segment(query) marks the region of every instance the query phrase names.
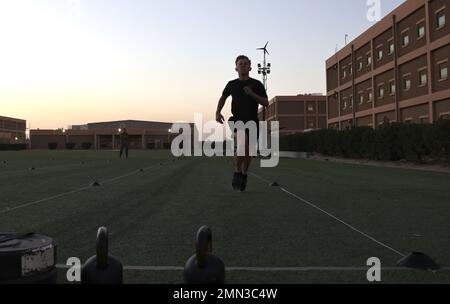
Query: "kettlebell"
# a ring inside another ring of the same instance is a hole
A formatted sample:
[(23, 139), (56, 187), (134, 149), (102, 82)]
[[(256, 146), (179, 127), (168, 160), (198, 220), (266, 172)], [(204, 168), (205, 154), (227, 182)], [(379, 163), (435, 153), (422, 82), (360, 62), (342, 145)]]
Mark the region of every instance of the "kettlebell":
[(203, 226), (197, 231), (196, 242), (196, 253), (187, 260), (184, 270), (184, 279), (186, 284), (225, 284), (225, 266), (221, 259), (212, 254), (212, 234), (211, 229), (207, 226)]
[(106, 227), (100, 227), (97, 232), (96, 255), (88, 259), (82, 268), (81, 277), (83, 284), (123, 284), (123, 266), (121, 262), (108, 254), (108, 231)]

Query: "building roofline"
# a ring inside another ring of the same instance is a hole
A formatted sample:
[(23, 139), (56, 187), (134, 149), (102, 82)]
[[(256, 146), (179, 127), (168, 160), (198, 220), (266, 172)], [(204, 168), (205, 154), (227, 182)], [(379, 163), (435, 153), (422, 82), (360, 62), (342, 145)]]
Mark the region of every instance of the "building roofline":
[(15, 121), (26, 122), (26, 120), (18, 118), (14, 118), (5, 116), (0, 116), (0, 119), (6, 119)]
[(318, 96), (316, 95), (282, 95), (278, 96), (275, 96), (268, 101), (283, 100), (323, 100), (321, 99), (326, 100), (327, 96), (325, 95)]
[[(425, 5), (429, 0), (407, 0), (401, 4), (380, 20), (358, 36), (334, 54), (329, 57), (326, 61), (326, 69), (328, 69), (334, 65), (339, 61), (352, 54), (351, 53), (352, 44), (356, 50), (370, 42), (370, 40), (382, 34), (392, 25), (392, 20), (395, 15), (396, 19), (396, 22), (399, 22), (421, 7)], [(369, 37), (371, 39), (366, 39)]]
[(168, 122), (152, 121), (137, 120), (133, 120), (129, 119), (130, 120), (120, 120), (112, 121), (96, 122), (84, 124), (87, 125), (101, 124), (116, 123), (150, 123), (167, 124), (173, 124), (172, 122)]

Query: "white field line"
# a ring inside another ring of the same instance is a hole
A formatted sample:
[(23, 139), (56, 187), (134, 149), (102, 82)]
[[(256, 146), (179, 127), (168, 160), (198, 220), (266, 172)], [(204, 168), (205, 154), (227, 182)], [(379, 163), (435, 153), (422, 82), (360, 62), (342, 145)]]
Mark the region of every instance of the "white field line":
[[(401, 257), (405, 257), (406, 255), (399, 251), (391, 247), (369, 235), (365, 233), (351, 225), (339, 218), (329, 212), (327, 212), (311, 202), (308, 201), (289, 191), (283, 187), (280, 186), (281, 191), (312, 207), (339, 222), (356, 232), (360, 234), (370, 240), (380, 245), (401, 256)], [(258, 175), (253, 173), (248, 173), (263, 181), (267, 183), (271, 183), (268, 180)]]
[[(27, 207), (45, 202), (59, 198), (65, 196), (83, 191), (91, 188), (91, 186), (85, 186), (77, 189), (66, 192), (35, 201), (21, 204), (17, 206), (0, 210), (0, 215), (14, 211), (20, 209)], [(101, 180), (100, 184), (104, 184), (108, 183), (139, 173), (139, 169), (138, 171), (137, 169), (132, 172), (116, 177), (102, 181)], [(145, 171), (158, 166), (160, 165), (152, 165), (152, 166), (143, 169)]]
[[(236, 272), (242, 271), (245, 272), (341, 272), (364, 271), (368, 271), (370, 267), (334, 266), (322, 266), (300, 267), (253, 267), (240, 266), (236, 267), (226, 267), (226, 271), (231, 272), (235, 271)], [(123, 266), (123, 270), (128, 271), (174, 271), (178, 272), (184, 270), (184, 267), (180, 266)], [(381, 271), (416, 271), (418, 270), (402, 267), (381, 267)], [(58, 264), (55, 266), (59, 269), (69, 269), (70, 266), (63, 264)], [(449, 271), (450, 267), (444, 267), (437, 271)]]
[[(41, 167), (37, 166), (30, 166), (29, 168), (23, 169), (19, 169), (7, 171), (0, 171), (0, 177), (2, 177), (10, 173), (16, 173), (27, 172), (31, 170), (29, 169), (33, 167), (38, 171), (43, 170), (56, 168), (60, 168), (74, 166), (81, 166), (81, 164), (64, 164), (62, 165), (58, 165)], [(86, 164), (88, 164), (87, 162)]]

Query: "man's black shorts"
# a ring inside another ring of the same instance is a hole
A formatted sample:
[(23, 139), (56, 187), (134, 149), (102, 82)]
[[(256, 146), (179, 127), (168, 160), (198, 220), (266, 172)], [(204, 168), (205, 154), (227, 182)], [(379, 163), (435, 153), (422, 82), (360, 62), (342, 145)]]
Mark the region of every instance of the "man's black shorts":
[[(259, 120), (243, 120), (237, 119), (233, 117), (231, 117), (228, 122), (229, 124), (230, 130), (231, 128), (230, 122), (238, 123), (236, 122), (241, 121), (245, 124), (249, 122), (254, 121), (256, 125), (257, 131), (257, 139), (259, 139)], [(233, 134), (237, 132), (238, 130), (239, 129), (235, 128), (231, 130), (233, 133)], [(247, 136), (249, 136), (249, 131), (247, 128), (245, 131)]]

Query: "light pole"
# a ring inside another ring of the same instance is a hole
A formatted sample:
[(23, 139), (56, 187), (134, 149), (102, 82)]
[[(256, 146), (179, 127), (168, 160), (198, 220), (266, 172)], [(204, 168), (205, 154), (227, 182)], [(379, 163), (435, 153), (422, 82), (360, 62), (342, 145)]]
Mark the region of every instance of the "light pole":
[(29, 148), (31, 151), (31, 123), (29, 124), (28, 133), (28, 142)]
[(171, 129), (168, 129), (168, 139), (167, 143), (168, 141), (168, 147), (170, 144), (170, 135), (172, 131)]
[(15, 135), (14, 140), (16, 144), (18, 140), (18, 123), (19, 122), (15, 121)]
[[(266, 75), (270, 74), (271, 70), (271, 63), (267, 63), (266, 60), (266, 54), (269, 55), (270, 55), (268, 51), (267, 50), (267, 46), (269, 42), (267, 42), (265, 46), (263, 48), (259, 48), (256, 50), (262, 50), (264, 55), (263, 60), (263, 64), (258, 64), (258, 74), (262, 74), (263, 79), (263, 83), (264, 87), (266, 90), (267, 92), (267, 82), (268, 76)], [(264, 121), (266, 118), (266, 110), (264, 106), (263, 109), (263, 115), (262, 120)]]
[(66, 133), (66, 129), (64, 128), (63, 127), (62, 132), (65, 136), (65, 137), (66, 147), (69, 141), (68, 134)]

